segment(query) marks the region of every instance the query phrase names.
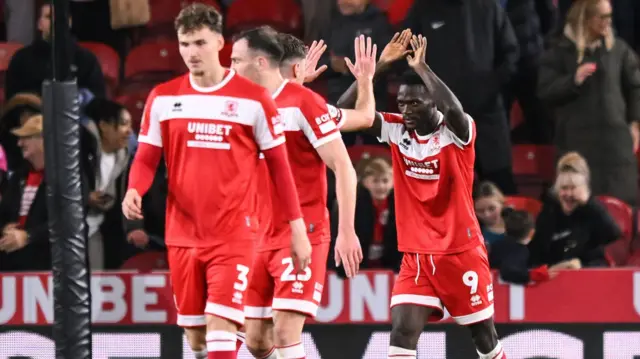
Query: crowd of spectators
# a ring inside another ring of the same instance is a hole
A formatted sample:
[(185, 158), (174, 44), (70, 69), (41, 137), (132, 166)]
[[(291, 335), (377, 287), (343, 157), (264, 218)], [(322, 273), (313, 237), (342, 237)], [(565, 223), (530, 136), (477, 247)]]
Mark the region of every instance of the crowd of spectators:
[[(640, 141), (640, 66), (635, 49), (640, 48), (640, 3), (632, 0), (532, 0), (416, 1), (407, 8), (403, 21), (391, 21), (383, 0), (301, 0), (305, 41), (324, 40), (328, 48), (319, 62), (328, 68), (312, 86), (335, 104), (353, 80), (342, 59), (353, 56), (353, 38), (361, 34), (373, 37), (380, 51), (398, 29), (408, 28), (429, 38), (428, 64), (455, 93), (477, 125), (475, 206), (493, 267), (499, 269), (506, 280), (522, 283), (550, 279), (557, 269), (611, 265), (604, 248), (625, 234), (598, 199), (601, 195), (615, 197), (630, 206), (637, 205), (638, 165), (636, 154)], [(81, 163), (86, 212), (89, 258), (91, 269), (118, 269), (130, 258), (143, 251), (164, 251), (164, 203), (167, 196), (166, 172), (162, 164), (151, 188), (143, 199), (144, 221), (125, 221), (119, 205), (126, 188), (129, 166), (136, 150), (135, 117), (124, 105), (113, 100), (98, 57), (78, 44), (80, 40), (106, 43), (124, 56), (133, 36), (124, 29), (112, 30), (107, 1), (72, 1), (70, 24), (74, 37), (67, 43), (81, 95)], [(4, 101), (0, 121), (0, 229), (0, 271), (41, 270), (50, 268), (44, 171), (41, 83), (51, 75), (51, 4), (33, 0), (5, 0), (6, 40), (26, 45), (13, 55), (4, 77)], [(391, 159), (383, 154), (353, 159), (359, 176), (356, 227), (365, 255), (362, 268), (398, 269), (401, 257), (397, 252)], [(541, 191), (539, 211), (526, 211), (509, 207), (509, 198), (519, 193), (511, 158), (513, 142), (555, 146), (558, 157), (555, 182)], [(375, 84), (377, 110), (395, 111), (396, 75), (406, 70), (403, 64)], [(380, 145), (376, 139), (360, 133), (344, 138), (351, 148)], [(338, 218), (335, 196), (330, 187), (328, 210), (332, 218)], [(522, 111), (524, 121), (514, 128), (513, 105)], [(219, 1), (223, 11), (236, 0)]]

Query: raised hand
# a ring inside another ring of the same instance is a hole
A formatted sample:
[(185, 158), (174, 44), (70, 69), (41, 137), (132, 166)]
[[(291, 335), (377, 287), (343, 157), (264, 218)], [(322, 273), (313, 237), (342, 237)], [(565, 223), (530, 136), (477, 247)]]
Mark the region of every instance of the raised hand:
[(426, 62), (427, 38), (421, 35), (415, 36), (414, 34), (410, 42), (412, 50), (413, 50), (413, 54), (407, 56), (407, 61), (410, 67), (414, 68), (417, 66)]
[(355, 60), (355, 64), (348, 58), (345, 57), (345, 62), (347, 66), (356, 79), (357, 80), (366, 80), (371, 81), (374, 75), (376, 66), (376, 58), (377, 48), (376, 44), (372, 44), (372, 39), (368, 36), (365, 41), (364, 35), (360, 35), (354, 39)]
[(409, 44), (412, 37), (412, 33), (410, 29), (406, 29), (399, 33), (395, 33), (392, 39), (385, 47), (382, 51), (379, 58), (379, 63), (389, 64), (394, 62), (405, 57), (411, 53), (411, 49), (408, 49)]
[(318, 77), (327, 69), (327, 65), (323, 65), (316, 69), (318, 62), (325, 51), (327, 50), (327, 46), (322, 39), (318, 41), (313, 41), (312, 45), (309, 48), (305, 60), (305, 75), (304, 82), (306, 83), (314, 81)]

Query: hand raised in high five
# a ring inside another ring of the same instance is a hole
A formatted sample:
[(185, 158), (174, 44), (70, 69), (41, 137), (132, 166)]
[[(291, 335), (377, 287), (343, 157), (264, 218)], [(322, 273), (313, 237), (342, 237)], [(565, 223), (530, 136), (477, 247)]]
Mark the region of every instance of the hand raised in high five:
[(427, 40), (425, 36), (419, 35), (417, 36), (413, 35), (410, 42), (413, 52), (413, 54), (407, 56), (407, 61), (410, 67), (414, 68), (426, 62), (425, 58), (426, 56), (427, 44)]
[(347, 66), (356, 79), (357, 80), (366, 80), (371, 81), (374, 75), (376, 66), (376, 58), (377, 48), (376, 44), (372, 44), (372, 39), (369, 37), (365, 38), (364, 34), (359, 36), (354, 39), (355, 60), (355, 64), (348, 58), (345, 57), (345, 62)]
[(382, 51), (379, 58), (379, 63), (386, 64), (390, 64), (409, 55), (412, 51), (408, 48), (410, 41), (412, 37), (412, 33), (410, 29), (406, 29), (399, 33), (395, 33), (392, 39), (385, 47)]
[(318, 62), (325, 51), (327, 50), (327, 46), (322, 39), (318, 41), (313, 41), (307, 52), (305, 60), (305, 72), (304, 83), (312, 82), (317, 78), (328, 68), (327, 65), (323, 65), (316, 69)]

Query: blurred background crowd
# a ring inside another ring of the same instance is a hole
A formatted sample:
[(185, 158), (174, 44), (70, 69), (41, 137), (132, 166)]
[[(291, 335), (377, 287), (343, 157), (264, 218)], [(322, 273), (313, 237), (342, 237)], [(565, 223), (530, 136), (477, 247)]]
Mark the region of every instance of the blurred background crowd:
[[(569, 269), (640, 264), (637, 215), (640, 129), (640, 66), (636, 50), (640, 48), (640, 0), (268, 0), (202, 0), (224, 13), (226, 38), (244, 29), (265, 24), (303, 38), (308, 43), (322, 38), (328, 47), (320, 62), (329, 68), (310, 86), (334, 105), (353, 80), (342, 58), (353, 57), (353, 39), (362, 33), (373, 38), (380, 51), (396, 31), (408, 28), (429, 38), (427, 62), (455, 93), (477, 124), (475, 207), (490, 254), (491, 264), (506, 280), (523, 284), (535, 279), (540, 267)], [(161, 165), (150, 191), (144, 196), (144, 221), (128, 221), (122, 216), (120, 204), (126, 187), (129, 167), (136, 150), (136, 135), (147, 94), (154, 85), (186, 71), (178, 52), (172, 21), (187, 0), (71, 0), (70, 26), (74, 38), (67, 43), (80, 90), (82, 171), (86, 205), (90, 266), (94, 269), (128, 269), (147, 270), (164, 268), (164, 210), (167, 193), (166, 172)], [(42, 129), (41, 83), (52, 72), (50, 39), (51, 3), (39, 0), (3, 0), (0, 40), (1, 111), (0, 126), (0, 228), (0, 271), (50, 270)], [(363, 268), (398, 269), (400, 262), (396, 238), (392, 167), (388, 149), (368, 135), (343, 135), (359, 177), (356, 227), (365, 255)], [(377, 110), (394, 112), (398, 75), (404, 71), (403, 65), (375, 83)], [(330, 172), (328, 210), (337, 219), (332, 177)], [(220, 55), (223, 65), (229, 66), (230, 39)]]

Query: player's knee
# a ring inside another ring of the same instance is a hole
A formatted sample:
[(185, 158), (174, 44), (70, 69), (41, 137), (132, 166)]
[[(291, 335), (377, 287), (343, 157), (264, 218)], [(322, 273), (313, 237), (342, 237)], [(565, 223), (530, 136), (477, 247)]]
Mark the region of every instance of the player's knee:
[(498, 335), (492, 318), (476, 323), (475, 323), (468, 326), (473, 340), (475, 345), (478, 350), (484, 353), (490, 352), (497, 345), (498, 341)]
[(274, 337), (277, 346), (290, 345), (290, 344), (300, 342), (302, 330), (306, 319), (305, 315), (298, 313), (282, 311), (275, 314)]
[(262, 358), (266, 356), (271, 352), (273, 348), (273, 344), (268, 339), (255, 335), (257, 336), (247, 336), (246, 339), (245, 344), (247, 348), (252, 355), (257, 358)]
[(393, 346), (412, 350), (416, 348), (418, 339), (419, 338), (420, 330), (416, 330), (416, 329), (409, 325), (403, 324), (398, 324), (393, 326), (390, 336), (390, 345)]
[(192, 328), (185, 328), (185, 335), (189, 344), (191, 348), (194, 352), (198, 352), (206, 350), (206, 334), (205, 327), (196, 327)]
[(399, 305), (392, 308), (392, 328), (389, 345), (413, 350), (416, 348), (419, 337), (425, 322), (428, 317), (430, 312), (427, 308), (412, 306)]

